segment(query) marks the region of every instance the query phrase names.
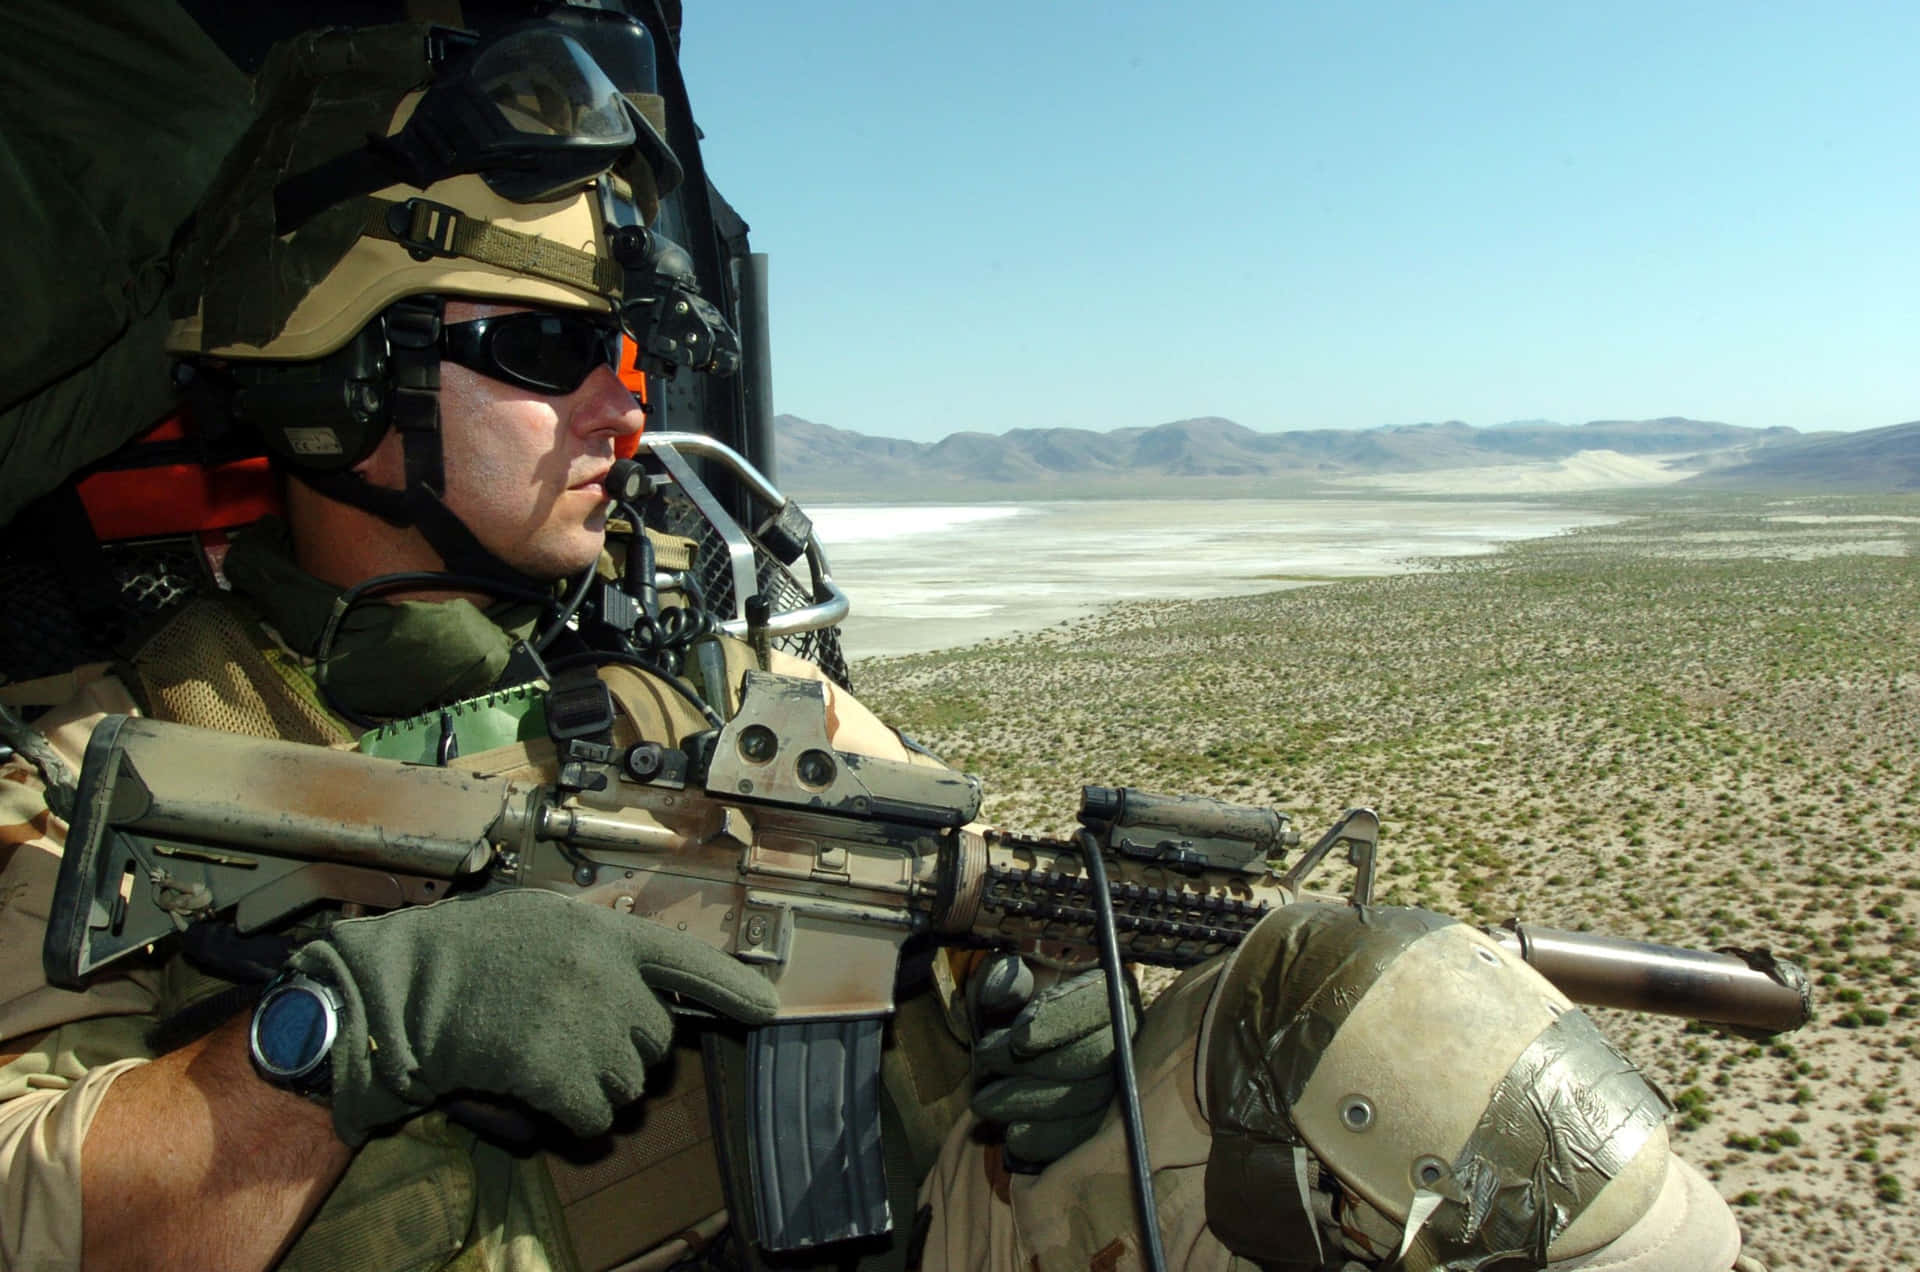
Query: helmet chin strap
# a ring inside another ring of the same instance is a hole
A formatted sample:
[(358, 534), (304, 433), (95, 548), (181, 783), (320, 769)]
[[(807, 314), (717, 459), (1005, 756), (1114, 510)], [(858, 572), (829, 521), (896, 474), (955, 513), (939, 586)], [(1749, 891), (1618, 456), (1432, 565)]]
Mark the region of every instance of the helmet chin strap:
[(541, 591), (551, 582), (535, 579), (502, 560), (479, 542), (467, 525), (444, 503), (445, 481), (439, 399), (440, 375), (439, 341), (444, 321), (444, 304), (439, 296), (416, 296), (390, 306), (381, 316), (387, 336), (391, 401), (390, 426), (401, 437), (405, 486), (398, 490), (374, 485), (354, 470), (323, 472), (294, 470), (293, 476), (323, 495), (366, 511), (396, 527), (417, 529), (442, 560), (448, 572), (490, 579), (519, 589)]

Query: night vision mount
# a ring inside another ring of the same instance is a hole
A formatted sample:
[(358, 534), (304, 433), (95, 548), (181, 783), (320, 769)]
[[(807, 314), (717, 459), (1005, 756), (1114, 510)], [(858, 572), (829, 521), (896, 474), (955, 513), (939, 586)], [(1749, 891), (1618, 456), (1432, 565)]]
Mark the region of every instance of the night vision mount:
[(725, 376), (738, 372), (742, 361), (740, 337), (715, 305), (700, 294), (692, 256), (676, 242), (639, 226), (625, 226), (613, 231), (611, 246), (614, 259), (626, 272), (619, 313), (623, 328), (638, 341), (643, 368), (669, 377), (682, 367), (701, 373)]

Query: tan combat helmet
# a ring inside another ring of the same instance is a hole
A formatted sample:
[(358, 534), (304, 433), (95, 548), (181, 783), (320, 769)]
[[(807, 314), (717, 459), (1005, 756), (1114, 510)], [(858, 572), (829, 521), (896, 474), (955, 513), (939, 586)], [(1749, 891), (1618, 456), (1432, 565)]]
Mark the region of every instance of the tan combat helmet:
[[(564, 6), (481, 37), (422, 24), (305, 33), (276, 47), (256, 79), (257, 114), (204, 197), (181, 268), (167, 348), (190, 364), (201, 427), (253, 432), (289, 474), (329, 496), (422, 531), (454, 572), (526, 583), (483, 548), (444, 503), (437, 392), (443, 355), (542, 392), (570, 393), (597, 364), (619, 360), (622, 334), (634, 339), (650, 369), (728, 372), (738, 363), (737, 341), (718, 311), (698, 296), (686, 252), (645, 228), (681, 171), (660, 133), (665, 114), (652, 82), (651, 46), (644, 27), (621, 15)], [(507, 340), (480, 332), (456, 350), (442, 316), (448, 296), (515, 302), (553, 316), (532, 339)], [(406, 489), (376, 488), (352, 471), (393, 427), (405, 443)]]
[(1197, 1064), (1202, 1110), (1213, 1130), (1205, 1181), (1208, 1224), (1231, 1250), (1272, 1267), (1354, 1264), (1426, 1272), (1437, 1269), (1605, 1267), (1610, 1272), (1694, 1272), (1731, 1267), (1741, 1243), (1728, 1211), (1707, 1182), (1668, 1152), (1666, 1099), (1555, 987), (1490, 937), (1447, 917), (1417, 909), (1305, 903), (1281, 908), (1255, 929), (1223, 972), (1201, 1028)]

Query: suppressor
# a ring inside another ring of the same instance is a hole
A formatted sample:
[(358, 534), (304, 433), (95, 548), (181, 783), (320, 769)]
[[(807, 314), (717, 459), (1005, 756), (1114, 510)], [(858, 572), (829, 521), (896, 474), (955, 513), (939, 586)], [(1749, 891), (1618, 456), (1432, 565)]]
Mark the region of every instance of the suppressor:
[(1727, 949), (1711, 952), (1636, 941), (1617, 937), (1536, 927), (1509, 920), (1504, 925), (1482, 929), (1523, 958), (1575, 1002), (1655, 1014), (1680, 1016), (1755, 1033), (1770, 1034), (1794, 1031), (1811, 1020), (1811, 984), (1803, 969), (1764, 950)]

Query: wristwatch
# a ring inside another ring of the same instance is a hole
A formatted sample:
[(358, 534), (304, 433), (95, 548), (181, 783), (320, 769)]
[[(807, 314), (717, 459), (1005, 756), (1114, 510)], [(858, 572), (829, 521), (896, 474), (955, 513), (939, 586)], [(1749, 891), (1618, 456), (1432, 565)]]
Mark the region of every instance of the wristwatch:
[(288, 969), (272, 980), (253, 1012), (249, 1038), (251, 1059), (257, 1071), (269, 1082), (304, 1095), (325, 1097), (331, 1086), (330, 1050), (338, 1034), (341, 1003), (337, 990), (321, 981)]

